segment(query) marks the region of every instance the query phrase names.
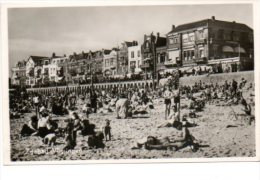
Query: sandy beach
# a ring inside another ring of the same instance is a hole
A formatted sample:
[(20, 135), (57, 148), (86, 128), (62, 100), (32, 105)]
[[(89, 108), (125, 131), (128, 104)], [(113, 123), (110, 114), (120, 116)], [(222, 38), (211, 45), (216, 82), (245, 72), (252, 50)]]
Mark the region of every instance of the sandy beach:
[[(87, 139), (81, 135), (77, 135), (77, 145), (73, 151), (69, 152), (63, 152), (62, 149), (65, 145), (64, 138), (57, 138), (57, 144), (52, 148), (42, 143), (41, 137), (21, 137), (19, 134), (23, 124), (28, 122), (30, 117), (33, 113), (24, 114), (24, 117), (17, 119), (11, 119), (11, 161), (40, 161), (63, 160), (87, 160), (110, 159), (141, 159), (174, 158), (196, 158), (235, 157), (255, 157), (255, 122), (249, 125), (247, 118), (243, 114), (241, 105), (223, 106), (216, 106), (216, 103), (206, 104), (204, 110), (197, 113), (198, 117), (189, 120), (198, 126), (189, 128), (190, 132), (193, 134), (200, 146), (197, 152), (192, 152), (189, 146), (178, 151), (166, 150), (148, 150), (144, 149), (132, 150), (131, 147), (136, 140), (152, 135), (158, 137), (162, 137), (169, 136), (173, 138), (181, 135), (181, 131), (174, 128), (167, 127), (163, 128), (157, 128), (157, 125), (164, 122), (164, 104), (163, 99), (156, 99), (154, 102), (154, 107), (148, 114), (127, 119), (116, 119), (115, 112), (105, 114), (99, 113), (90, 115), (90, 122), (96, 124), (97, 129), (101, 128), (105, 123), (105, 119), (111, 120), (112, 136), (112, 140), (105, 142), (105, 149), (89, 149), (87, 145)], [(251, 105), (253, 115), (254, 113), (254, 106), (252, 92), (248, 91), (244, 95)], [(57, 120), (60, 127), (66, 126), (64, 120), (69, 116), (52, 117)], [(181, 100), (181, 114), (188, 112), (188, 108), (184, 108), (188, 101), (183, 97)]]

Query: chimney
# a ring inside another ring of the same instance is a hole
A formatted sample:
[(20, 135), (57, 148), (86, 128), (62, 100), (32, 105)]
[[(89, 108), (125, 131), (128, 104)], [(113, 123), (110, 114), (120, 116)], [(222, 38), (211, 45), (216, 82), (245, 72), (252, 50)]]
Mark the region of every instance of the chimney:
[(52, 56), (53, 59), (56, 55), (53, 51)]
[(161, 33), (157, 32), (157, 37), (160, 37), (160, 34)]
[(64, 57), (66, 57), (66, 54), (64, 54)]
[(172, 30), (174, 30), (175, 29), (175, 25), (172, 25)]
[(210, 18), (214, 21), (215, 20), (215, 16), (213, 16)]

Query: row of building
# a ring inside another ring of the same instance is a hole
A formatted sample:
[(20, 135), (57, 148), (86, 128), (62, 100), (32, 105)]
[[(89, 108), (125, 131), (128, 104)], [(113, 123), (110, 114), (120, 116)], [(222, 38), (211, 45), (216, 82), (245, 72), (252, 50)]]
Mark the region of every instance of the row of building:
[(107, 78), (116, 78), (129, 77), (133, 74), (138, 74), (147, 78), (157, 78), (167, 72), (171, 72), (177, 69), (187, 71), (192, 68), (200, 66), (218, 66), (218, 69), (229, 67), (232, 69), (234, 65), (239, 66), (239, 70), (252, 70), (254, 67), (254, 43), (253, 30), (245, 24), (218, 20), (213, 16), (212, 18), (190, 23), (180, 25), (176, 27), (173, 24), (170, 31), (164, 36), (160, 36), (161, 33), (145, 35), (143, 41), (140, 45), (137, 41), (127, 42), (123, 42), (120, 47), (116, 47), (109, 50), (105, 49), (94, 51), (75, 53), (71, 55), (57, 56), (54, 52), (51, 57), (34, 56), (30, 56), (27, 60), (19, 61), (16, 66), (12, 68), (12, 72), (11, 83), (15, 85), (23, 85), (32, 86), (54, 82), (66, 81), (67, 84), (86, 81), (94, 77), (98, 79)]

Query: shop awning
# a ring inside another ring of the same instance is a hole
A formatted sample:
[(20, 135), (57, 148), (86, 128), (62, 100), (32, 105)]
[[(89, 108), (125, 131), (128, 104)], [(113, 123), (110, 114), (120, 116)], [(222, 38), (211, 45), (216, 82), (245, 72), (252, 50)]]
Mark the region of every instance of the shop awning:
[(235, 47), (234, 50), (236, 53), (246, 53), (245, 49), (242, 47)]
[(60, 81), (64, 79), (65, 77), (63, 75), (62, 77), (58, 77), (58, 81)]
[(138, 74), (142, 72), (142, 69), (138, 68), (135, 69), (135, 74)]
[(234, 51), (234, 49), (232, 47), (228, 46), (223, 46), (222, 49), (223, 52), (229, 52), (233, 53)]

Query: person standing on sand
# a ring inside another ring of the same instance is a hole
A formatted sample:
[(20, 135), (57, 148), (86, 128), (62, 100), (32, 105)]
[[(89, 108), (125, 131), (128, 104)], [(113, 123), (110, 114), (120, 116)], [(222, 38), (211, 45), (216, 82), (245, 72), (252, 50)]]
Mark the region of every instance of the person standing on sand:
[(170, 88), (168, 84), (166, 87), (166, 89), (163, 94), (165, 106), (165, 119), (166, 121), (170, 113), (171, 102), (171, 98), (173, 97), (172, 91), (171, 93)]
[(90, 93), (90, 96), (91, 106), (93, 110), (94, 108), (93, 112), (96, 113), (97, 111), (97, 95), (94, 89), (92, 89)]
[(34, 98), (33, 96), (33, 101), (36, 113), (37, 118), (39, 115), (39, 107), (40, 101), (39, 97), (37, 93), (36, 92)]

